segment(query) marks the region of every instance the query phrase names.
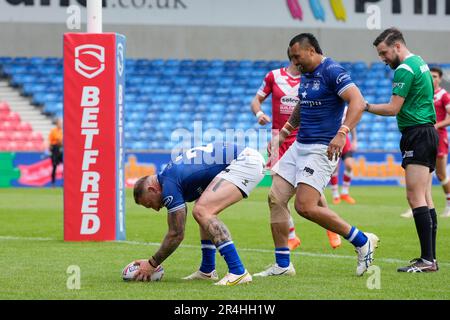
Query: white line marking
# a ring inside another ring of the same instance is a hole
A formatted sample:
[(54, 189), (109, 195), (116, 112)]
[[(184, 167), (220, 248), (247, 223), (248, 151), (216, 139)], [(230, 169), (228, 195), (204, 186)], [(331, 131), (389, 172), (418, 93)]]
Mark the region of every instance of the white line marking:
[[(355, 260), (357, 256), (340, 255), (319, 253), (309, 252), (301, 252), (295, 251), (290, 253), (291, 255), (312, 257), (321, 258), (351, 259)], [(0, 236), (0, 241), (14, 240), (23, 241), (63, 241), (56, 239), (52, 238), (38, 237), (28, 237), (6, 236)], [(124, 240), (126, 241), (110, 241), (106, 243), (129, 244), (127, 245), (155, 246), (159, 247), (161, 243), (151, 242), (130, 241)], [(275, 252), (272, 250), (265, 249), (247, 248), (236, 248), (240, 251), (260, 253), (268, 254), (272, 254)], [(409, 261), (399, 259), (391, 258), (377, 258), (376, 261), (395, 264), (408, 263)], [(181, 244), (180, 247), (185, 248), (201, 250), (201, 246), (197, 245)], [(445, 266), (449, 267), (450, 263), (439, 262), (439, 266)]]

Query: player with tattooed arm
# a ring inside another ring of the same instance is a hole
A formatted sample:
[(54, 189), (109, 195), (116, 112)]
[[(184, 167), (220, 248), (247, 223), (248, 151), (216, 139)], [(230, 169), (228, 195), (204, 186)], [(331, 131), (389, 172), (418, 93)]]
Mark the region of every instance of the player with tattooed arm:
[(134, 263), (140, 266), (135, 279), (141, 281), (148, 281), (155, 268), (171, 255), (177, 248), (183, 239), (186, 221), (187, 209), (186, 202), (196, 201), (193, 208), (192, 213), (200, 228), (202, 255), (202, 261), (199, 270), (183, 279), (188, 280), (218, 280), (215, 264), (216, 248), (221, 253), (227, 264), (229, 271), (216, 285), (231, 286), (251, 282), (252, 277), (242, 263), (226, 225), (218, 219), (218, 215), (226, 208), (248, 196), (263, 178), (265, 161), (263, 157), (255, 150), (231, 144), (215, 143), (191, 149), (177, 157), (167, 165), (163, 171), (157, 175), (141, 177), (134, 186), (134, 199), (137, 204), (159, 211), (162, 207), (166, 207), (168, 211), (168, 223), (169, 229), (160, 247), (154, 255), (148, 260), (139, 260)]

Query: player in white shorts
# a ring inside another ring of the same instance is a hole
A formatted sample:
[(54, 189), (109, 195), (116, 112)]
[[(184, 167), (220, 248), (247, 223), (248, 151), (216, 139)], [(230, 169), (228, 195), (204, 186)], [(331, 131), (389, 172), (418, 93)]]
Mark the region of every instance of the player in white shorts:
[(265, 161), (263, 157), (255, 150), (225, 143), (217, 143), (193, 148), (176, 157), (157, 175), (141, 177), (136, 183), (134, 189), (134, 199), (137, 204), (159, 211), (163, 206), (167, 208), (168, 214), (168, 231), (156, 253), (147, 260), (139, 260), (134, 263), (140, 266), (135, 280), (148, 281), (155, 268), (159, 265), (176, 250), (184, 237), (187, 209), (186, 202), (195, 201), (192, 213), (199, 226), (202, 252), (202, 260), (199, 270), (183, 279), (190, 280), (197, 279), (218, 280), (215, 264), (216, 248), (224, 258), (227, 264), (229, 271), (222, 279), (214, 284), (230, 286), (251, 282), (253, 277), (243, 266), (228, 229), (223, 222), (218, 219), (218, 215), (226, 208), (248, 196), (263, 178)]
[[(364, 274), (372, 263), (375, 249), (379, 241), (376, 235), (359, 231), (356, 227), (350, 225), (329, 208), (319, 206), (319, 200), (325, 189), (337, 164), (350, 130), (355, 127), (361, 117), (365, 107), (365, 102), (360, 92), (345, 69), (331, 59), (324, 57), (318, 41), (312, 34), (304, 33), (293, 38), (289, 45), (291, 57), (302, 73), (299, 95), (300, 101), (280, 133), (271, 143), (272, 148), (278, 147), (291, 132), (299, 127), (297, 140), (288, 150), (273, 169), (276, 174), (269, 194), (269, 198), (275, 210), (279, 210), (280, 215), (286, 214), (282, 207), (277, 206), (281, 199), (285, 197), (281, 190), (296, 188), (295, 209), (301, 216), (318, 224), (324, 228), (342, 236), (354, 245), (358, 256), (356, 272), (358, 276)], [(274, 266), (260, 273), (261, 276), (289, 273), (292, 268), (290, 265), (284, 268)], [(346, 102), (348, 106), (347, 118), (341, 126), (343, 114)], [(285, 252), (279, 252), (281, 258)]]

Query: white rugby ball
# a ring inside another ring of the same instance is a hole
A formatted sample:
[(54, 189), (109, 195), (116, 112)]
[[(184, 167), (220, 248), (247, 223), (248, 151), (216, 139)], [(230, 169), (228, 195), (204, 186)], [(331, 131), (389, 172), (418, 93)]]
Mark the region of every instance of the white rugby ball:
[[(139, 269), (139, 265), (134, 265), (134, 262), (131, 262), (124, 268), (122, 272), (122, 276), (123, 280), (128, 281), (133, 281), (135, 275)], [(151, 276), (150, 279), (152, 281), (160, 281), (162, 278), (164, 274), (164, 270), (162, 266), (163, 265), (159, 265)]]

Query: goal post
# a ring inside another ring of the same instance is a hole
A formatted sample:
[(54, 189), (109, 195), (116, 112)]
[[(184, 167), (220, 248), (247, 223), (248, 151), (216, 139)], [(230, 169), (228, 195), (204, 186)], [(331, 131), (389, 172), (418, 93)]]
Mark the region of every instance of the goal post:
[(87, 33), (68, 33), (64, 34), (64, 158), (64, 241), (98, 241), (125, 240), (125, 214), (123, 118), (125, 79), (125, 58), (126, 40), (124, 36), (116, 33), (102, 33), (102, 0), (87, 0)]

